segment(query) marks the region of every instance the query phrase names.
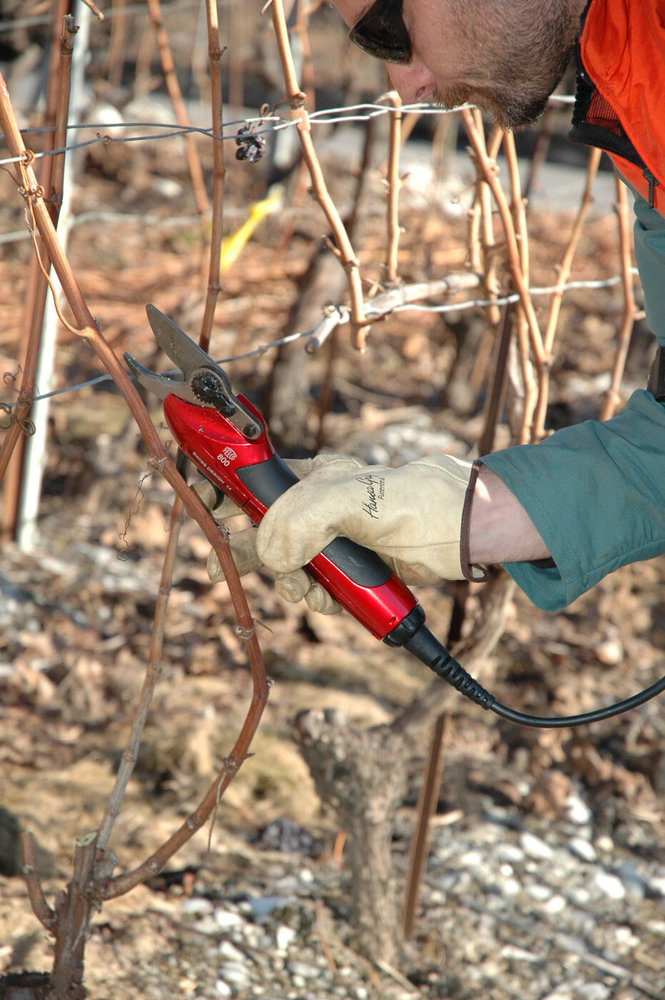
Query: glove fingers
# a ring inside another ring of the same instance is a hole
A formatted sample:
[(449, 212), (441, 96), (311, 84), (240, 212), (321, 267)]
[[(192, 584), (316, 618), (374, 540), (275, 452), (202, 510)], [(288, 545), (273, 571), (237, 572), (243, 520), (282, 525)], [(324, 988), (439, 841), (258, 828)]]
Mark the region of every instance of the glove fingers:
[[(229, 538), (230, 548), (240, 576), (261, 569), (263, 561), (256, 548), (257, 531), (254, 527), (232, 533)], [(338, 456), (320, 455), (313, 459), (289, 460), (287, 464), (297, 477), (308, 476), (312, 473), (324, 477), (331, 475), (331, 466), (350, 472), (356, 471), (362, 464), (356, 460)], [(244, 512), (227, 497), (216, 507), (212, 507), (217, 497), (216, 489), (206, 479), (193, 488), (218, 521), (227, 520)], [(280, 590), (276, 583), (276, 588), (285, 599), (295, 602), (303, 599), (314, 583), (307, 574), (302, 572), (284, 574)], [(223, 581), (225, 576), (215, 552), (210, 550), (207, 567), (209, 577), (212, 582)], [(327, 593), (319, 587), (320, 594), (310, 599), (323, 608), (329, 604)]]
[(328, 593), (303, 570), (297, 570), (290, 573), (278, 574), (275, 578), (275, 591), (286, 600), (295, 604), (304, 598), (310, 610), (324, 614), (336, 614), (341, 613), (342, 608)]
[[(300, 567), (310, 561), (309, 557), (292, 561), (293, 572), (280, 572), (285, 566), (278, 559), (272, 564), (276, 572), (275, 589), (284, 598), (293, 603), (305, 599), (310, 609), (319, 613), (330, 614), (339, 613), (342, 609), (333, 598)], [(297, 478), (317, 479), (321, 482), (355, 474), (365, 464), (358, 460), (344, 456), (321, 454), (312, 459), (290, 459), (285, 462)], [(257, 550), (258, 531), (252, 528), (230, 534), (229, 545), (240, 576), (259, 569), (263, 564), (263, 559)], [(193, 487), (202, 501), (220, 522), (240, 515), (243, 511), (226, 496), (215, 506), (219, 494), (210, 482), (204, 480)], [(214, 582), (224, 580), (225, 576), (215, 552), (211, 550), (208, 559), (207, 567), (210, 580)], [(323, 542), (312, 554), (316, 553), (328, 543)]]
[(193, 485), (192, 487), (194, 491), (211, 513), (213, 513), (217, 521), (224, 521), (243, 513), (242, 509), (237, 506), (230, 498), (226, 496), (218, 503), (218, 494), (211, 482), (204, 480)]
[(342, 612), (342, 607), (319, 583), (313, 582), (305, 596), (305, 600), (310, 610), (322, 614), (328, 615), (339, 614)]
[[(224, 496), (219, 500), (219, 493), (208, 479), (195, 483), (192, 487), (204, 504), (215, 516), (217, 521), (224, 521), (243, 513), (242, 509), (235, 504), (228, 496)], [(285, 463), (296, 476), (300, 480), (314, 471), (325, 469), (332, 463), (342, 462), (349, 465), (349, 472), (361, 465), (360, 462), (340, 456), (321, 454), (312, 459), (288, 459)]]
[(277, 593), (286, 600), (292, 603), (296, 603), (303, 599), (310, 588), (312, 580), (302, 568), (289, 573), (280, 573), (275, 576), (275, 581), (274, 585)]
[(344, 487), (363, 466), (358, 460), (337, 456), (318, 456), (326, 460), (317, 465), (318, 459), (313, 460), (313, 469), (306, 477), (277, 499), (268, 510), (258, 530), (257, 548), (264, 563), (273, 570), (290, 572), (306, 564), (341, 533), (336, 523), (336, 515), (346, 507), (343, 497)]
[[(229, 542), (232, 555), (240, 576), (257, 570), (261, 567), (262, 562), (256, 551), (256, 529), (252, 527), (238, 532), (232, 533), (229, 537)], [(211, 582), (218, 582), (225, 579), (225, 575), (214, 550), (212, 548), (208, 556), (207, 569)]]

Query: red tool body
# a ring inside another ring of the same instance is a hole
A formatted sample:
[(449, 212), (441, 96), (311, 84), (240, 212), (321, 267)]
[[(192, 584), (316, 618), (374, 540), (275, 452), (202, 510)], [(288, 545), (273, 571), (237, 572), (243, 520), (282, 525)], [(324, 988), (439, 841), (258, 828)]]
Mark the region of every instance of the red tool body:
[[(256, 418), (263, 430), (250, 439), (218, 410), (190, 403), (172, 394), (163, 400), (164, 412), (171, 430), (182, 451), (216, 487), (226, 494), (257, 524), (261, 521), (268, 507), (298, 479), (273, 450), (262, 416), (243, 395), (237, 394), (236, 400)], [(417, 605), (416, 597), (375, 553), (343, 538), (337, 538), (308, 564), (307, 570), (332, 596), (376, 637), (383, 640)]]

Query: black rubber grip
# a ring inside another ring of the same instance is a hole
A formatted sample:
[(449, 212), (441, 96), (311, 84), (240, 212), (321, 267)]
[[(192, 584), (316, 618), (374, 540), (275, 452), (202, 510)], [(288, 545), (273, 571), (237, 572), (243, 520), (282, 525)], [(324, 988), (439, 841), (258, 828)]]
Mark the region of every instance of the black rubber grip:
[[(360, 586), (371, 588), (383, 585), (392, 577), (392, 571), (375, 552), (357, 544), (346, 538), (339, 537), (323, 549), (323, 554), (341, 570), (344, 574)], [(274, 501), (299, 480), (276, 453), (269, 460), (241, 468), (236, 470), (239, 479), (256, 498), (268, 508)]]
[(258, 500), (267, 507), (271, 506), (273, 502), (299, 480), (278, 455), (274, 454), (270, 459), (259, 463), (245, 466), (236, 470), (239, 479)]
[(357, 584), (367, 588), (376, 588), (388, 582), (392, 576), (392, 571), (382, 559), (373, 551), (357, 544), (345, 537), (338, 537), (322, 550), (323, 554)]

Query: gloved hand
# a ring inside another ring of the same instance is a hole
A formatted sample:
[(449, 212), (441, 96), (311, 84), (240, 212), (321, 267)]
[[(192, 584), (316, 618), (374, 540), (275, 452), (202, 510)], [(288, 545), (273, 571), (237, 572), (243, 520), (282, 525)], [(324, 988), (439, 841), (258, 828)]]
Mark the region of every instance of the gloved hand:
[[(325, 591), (300, 569), (340, 534), (376, 551), (407, 584), (426, 584), (442, 579), (463, 579), (468, 568), (462, 564), (463, 517), (473, 464), (447, 455), (427, 456), (396, 469), (379, 466), (364, 466), (355, 459), (326, 455), (289, 465), (301, 480), (273, 503), (258, 528), (231, 535), (231, 547), (242, 563), (238, 570), (246, 572), (264, 563), (278, 574), (276, 588), (287, 600), (296, 601), (304, 597), (313, 610), (333, 612), (338, 606)], [(223, 578), (214, 552), (207, 566), (212, 580)], [(229, 515), (225, 510), (226, 501), (214, 513), (219, 520)]]
[(289, 572), (307, 563), (337, 536), (344, 536), (377, 552), (407, 584), (433, 583), (441, 579), (461, 579), (465, 577), (461, 549), (465, 503), (471, 478), (472, 464), (448, 455), (431, 455), (394, 469), (381, 466), (359, 466), (352, 460), (336, 457), (311, 472), (275, 501), (266, 514), (257, 532), (257, 553), (266, 566), (284, 572)]
[[(292, 604), (304, 599), (312, 611), (327, 614), (341, 613), (341, 607), (328, 592), (300, 567), (291, 572), (275, 572), (275, 591)], [(229, 534), (230, 549), (240, 576), (260, 569), (263, 562), (256, 550), (257, 528), (251, 527)], [(226, 496), (216, 507), (217, 494), (211, 483), (205, 480), (193, 487), (203, 502), (211, 511), (217, 521), (224, 522), (240, 515), (244, 512)], [(333, 462), (342, 461), (355, 470), (362, 468), (363, 463), (358, 460), (331, 455), (320, 455), (312, 459), (288, 459), (285, 463), (299, 479)], [(225, 576), (215, 552), (211, 549), (208, 557), (207, 568), (209, 577), (212, 582), (224, 580)]]

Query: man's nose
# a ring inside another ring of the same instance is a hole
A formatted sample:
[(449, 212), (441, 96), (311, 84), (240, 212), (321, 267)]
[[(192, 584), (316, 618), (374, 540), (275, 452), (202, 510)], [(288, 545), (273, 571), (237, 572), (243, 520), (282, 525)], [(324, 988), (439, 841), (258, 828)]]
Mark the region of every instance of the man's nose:
[(419, 102), (428, 97), (436, 88), (437, 84), (436, 79), (429, 69), (415, 57), (408, 64), (386, 63), (386, 67), (392, 83), (405, 103)]

